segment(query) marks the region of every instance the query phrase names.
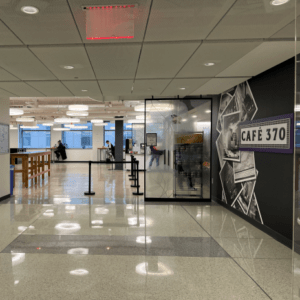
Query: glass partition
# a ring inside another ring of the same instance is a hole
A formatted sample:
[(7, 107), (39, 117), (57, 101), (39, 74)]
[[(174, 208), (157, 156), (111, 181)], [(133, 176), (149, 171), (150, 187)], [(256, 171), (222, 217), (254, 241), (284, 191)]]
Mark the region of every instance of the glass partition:
[(171, 199), (192, 201), (210, 200), (210, 188), (211, 182), (210, 177), (211, 145), (211, 99), (201, 99), (170, 99), (156, 100), (150, 99), (145, 101), (145, 141), (146, 145), (145, 150), (145, 200), (162, 199)]

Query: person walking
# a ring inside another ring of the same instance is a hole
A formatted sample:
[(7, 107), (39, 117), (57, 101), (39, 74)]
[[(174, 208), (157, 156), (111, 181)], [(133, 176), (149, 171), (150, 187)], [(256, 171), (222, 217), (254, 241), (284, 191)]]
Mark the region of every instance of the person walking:
[(151, 157), (149, 165), (149, 170), (151, 170), (152, 164), (155, 159), (156, 161), (156, 167), (160, 166), (159, 165), (160, 154), (161, 156), (163, 152), (163, 151), (158, 150), (155, 146), (150, 146), (151, 153)]

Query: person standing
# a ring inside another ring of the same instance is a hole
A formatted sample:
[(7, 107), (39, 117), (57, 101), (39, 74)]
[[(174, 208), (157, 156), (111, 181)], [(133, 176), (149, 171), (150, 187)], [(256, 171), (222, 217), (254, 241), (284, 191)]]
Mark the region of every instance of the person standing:
[(106, 142), (106, 143), (111, 155), (112, 155), (112, 156), (114, 160), (115, 154), (115, 148), (109, 141), (108, 139)]
[(58, 141), (58, 146), (55, 152), (54, 152), (56, 155), (58, 161), (60, 157), (61, 156), (64, 161), (67, 157), (66, 154), (65, 147), (61, 142), (61, 140)]
[(160, 166), (159, 165), (159, 163), (160, 155), (164, 152), (159, 150), (154, 146), (150, 146), (151, 153), (151, 157), (149, 165), (149, 170), (151, 170), (152, 164), (155, 159), (156, 161), (156, 167)]

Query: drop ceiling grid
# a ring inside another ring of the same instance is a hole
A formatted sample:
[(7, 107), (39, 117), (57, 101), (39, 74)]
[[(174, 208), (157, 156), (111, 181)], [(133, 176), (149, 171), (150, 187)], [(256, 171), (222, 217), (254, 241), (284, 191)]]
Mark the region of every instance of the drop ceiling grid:
[[(76, 81), (62, 81), (63, 84), (77, 97), (90, 97), (99, 100), (103, 98), (97, 81), (82, 81), (78, 80)], [(87, 90), (87, 92), (81, 91), (83, 90)]]
[(60, 97), (75, 96), (59, 81), (36, 81), (32, 82), (28, 81), (26, 83), (31, 86), (45, 95), (49, 97)]
[(5, 90), (21, 97), (40, 97), (47, 96), (42, 93), (38, 91), (34, 88), (30, 86), (24, 82), (0, 82), (0, 88), (5, 89)]

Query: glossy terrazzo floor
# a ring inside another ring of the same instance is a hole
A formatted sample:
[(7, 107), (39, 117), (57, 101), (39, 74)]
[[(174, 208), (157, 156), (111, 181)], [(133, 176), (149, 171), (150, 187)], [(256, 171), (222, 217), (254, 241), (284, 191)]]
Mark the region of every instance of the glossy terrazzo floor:
[(34, 300), (39, 299), (172, 299), (281, 299), (291, 299), (292, 270), (292, 251), (242, 219), (218, 205), (205, 203), (197, 205), (187, 203), (173, 204), (144, 204), (143, 197), (133, 196), (127, 171), (110, 171), (108, 166), (93, 166), (93, 189), (97, 194), (92, 198), (83, 196), (83, 192), (87, 190), (87, 164), (57, 164), (52, 166), (52, 174), (50, 179), (46, 179), (26, 189), (22, 189), (19, 176), (16, 180), (15, 196), (0, 204), (0, 222), (1, 226), (0, 251), (0, 299)]

